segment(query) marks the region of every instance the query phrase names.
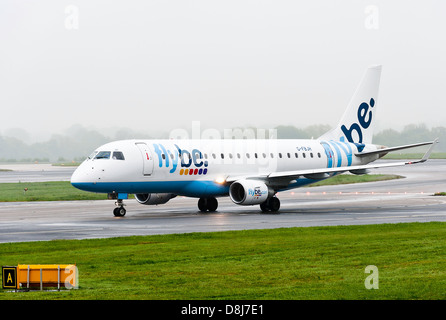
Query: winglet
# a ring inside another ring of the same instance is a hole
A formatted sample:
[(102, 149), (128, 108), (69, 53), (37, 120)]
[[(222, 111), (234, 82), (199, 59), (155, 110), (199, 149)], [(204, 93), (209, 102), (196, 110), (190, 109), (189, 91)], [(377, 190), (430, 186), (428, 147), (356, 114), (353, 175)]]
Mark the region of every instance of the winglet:
[(419, 162), (426, 162), (429, 158), (436, 144), (438, 143), (439, 139), (440, 138), (436, 138), (432, 143), (432, 144), (423, 157)]

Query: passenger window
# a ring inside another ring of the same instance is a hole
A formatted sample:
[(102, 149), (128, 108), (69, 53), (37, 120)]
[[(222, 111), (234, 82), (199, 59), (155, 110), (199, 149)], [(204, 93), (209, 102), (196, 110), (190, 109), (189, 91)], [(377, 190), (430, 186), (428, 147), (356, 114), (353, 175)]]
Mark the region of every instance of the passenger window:
[(125, 160), (125, 158), (122, 152), (116, 151), (114, 153), (113, 151), (113, 156), (112, 158), (116, 160)]
[(95, 157), (95, 159), (110, 159), (111, 152), (109, 151), (100, 151)]

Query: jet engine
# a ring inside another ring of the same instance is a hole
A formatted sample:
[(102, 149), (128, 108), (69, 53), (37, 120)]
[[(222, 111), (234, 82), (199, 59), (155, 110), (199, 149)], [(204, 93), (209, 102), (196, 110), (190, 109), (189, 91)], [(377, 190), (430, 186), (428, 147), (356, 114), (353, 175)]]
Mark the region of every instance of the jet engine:
[(232, 183), (229, 190), (229, 194), (231, 199), (235, 204), (242, 205), (251, 205), (260, 204), (266, 201), (268, 197), (274, 196), (274, 191), (267, 186), (264, 182), (257, 180), (245, 180), (239, 180)]
[(175, 194), (167, 193), (150, 193), (148, 194), (135, 194), (135, 199), (136, 199), (138, 203), (146, 205), (153, 205), (164, 204), (176, 196)]

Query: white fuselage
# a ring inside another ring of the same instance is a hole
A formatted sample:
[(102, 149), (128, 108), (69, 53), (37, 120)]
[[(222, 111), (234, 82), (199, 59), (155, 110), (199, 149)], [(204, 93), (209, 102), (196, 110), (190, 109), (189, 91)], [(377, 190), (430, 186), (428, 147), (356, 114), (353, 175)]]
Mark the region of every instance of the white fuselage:
[[(367, 163), (377, 159), (377, 157), (361, 158), (355, 156), (359, 149), (376, 149), (375, 145), (368, 145), (331, 141), (327, 142), (316, 140), (267, 140), (128, 140), (112, 142), (99, 147), (89, 158), (82, 163), (72, 176), (71, 182), (77, 188), (88, 191), (108, 193), (168, 193), (193, 197), (214, 196), (223, 196), (228, 194), (229, 187), (223, 183), (229, 176), (233, 179), (253, 176), (266, 177), (273, 172), (354, 166)], [(276, 191), (297, 187), (315, 182), (318, 178), (302, 178), (289, 180), (285, 179), (279, 183), (271, 186)]]

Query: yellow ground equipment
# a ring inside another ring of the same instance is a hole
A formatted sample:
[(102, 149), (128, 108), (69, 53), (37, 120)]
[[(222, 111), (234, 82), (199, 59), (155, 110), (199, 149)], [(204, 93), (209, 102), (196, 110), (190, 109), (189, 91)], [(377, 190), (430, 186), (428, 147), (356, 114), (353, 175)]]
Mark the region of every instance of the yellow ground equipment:
[[(16, 268), (16, 289), (38, 289), (43, 290), (43, 288), (56, 287), (57, 289), (64, 288), (70, 289), (78, 287), (78, 277), (77, 268), (74, 264), (60, 265), (31, 265), (19, 264)], [(7, 270), (8, 274), (8, 277), (13, 276), (13, 272)], [(15, 267), (9, 267), (10, 269)]]

